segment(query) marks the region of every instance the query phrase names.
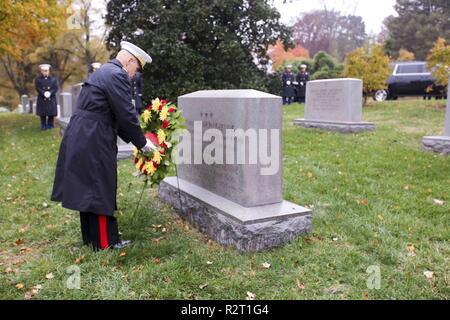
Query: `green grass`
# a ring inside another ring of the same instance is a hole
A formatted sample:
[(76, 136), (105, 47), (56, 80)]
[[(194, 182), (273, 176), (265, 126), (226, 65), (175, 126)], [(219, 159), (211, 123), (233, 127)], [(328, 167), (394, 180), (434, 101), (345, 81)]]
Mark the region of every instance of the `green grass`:
[[(119, 162), (118, 218), (123, 238), (134, 240), (135, 244), (121, 255), (117, 250), (95, 253), (81, 244), (78, 215), (49, 201), (60, 137), (57, 131), (40, 132), (38, 118), (30, 115), (0, 114), (0, 299), (23, 299), (36, 284), (42, 287), (34, 292), (33, 299), (245, 299), (248, 290), (260, 299), (448, 299), (450, 279), (449, 264), (450, 158), (421, 151), (421, 136), (443, 134), (444, 110), (431, 101), (401, 101), (375, 104), (364, 109), (365, 120), (375, 122), (378, 130), (369, 133), (346, 135), (294, 127), (291, 120), (303, 116), (302, 106), (294, 105), (284, 109), (284, 198), (296, 203), (313, 207), (313, 233), (305, 237), (300, 237), (282, 247), (259, 253), (241, 255), (235, 249), (222, 247), (184, 222), (168, 207), (160, 203), (152, 189), (136, 215), (132, 216), (143, 183), (132, 176), (133, 168), (130, 160)], [(66, 288), (67, 268), (76, 264), (81, 270), (81, 289), (75, 290)], [(381, 290), (369, 290), (366, 283), (370, 275), (366, 271), (369, 266), (379, 266), (381, 271)], [(433, 271), (436, 275), (431, 279), (425, 278), (424, 271)], [(408, 255), (407, 247), (413, 245), (415, 256)], [(268, 270), (261, 266), (264, 262), (272, 264)], [(444, 205), (436, 204), (433, 199), (444, 200)], [(22, 289), (15, 288), (17, 284), (24, 284)]]

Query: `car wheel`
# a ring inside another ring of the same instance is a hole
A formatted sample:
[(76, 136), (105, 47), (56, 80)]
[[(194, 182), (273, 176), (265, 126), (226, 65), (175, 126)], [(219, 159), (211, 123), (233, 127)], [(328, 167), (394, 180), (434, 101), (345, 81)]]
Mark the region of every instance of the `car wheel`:
[(388, 92), (385, 90), (377, 90), (374, 95), (374, 100), (378, 102), (382, 102), (387, 100), (388, 98)]

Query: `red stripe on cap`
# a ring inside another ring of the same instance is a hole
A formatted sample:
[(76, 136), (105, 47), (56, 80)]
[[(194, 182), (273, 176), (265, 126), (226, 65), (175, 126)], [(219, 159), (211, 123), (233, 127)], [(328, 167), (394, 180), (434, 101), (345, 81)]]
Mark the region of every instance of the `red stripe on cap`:
[(109, 247), (108, 241), (107, 228), (107, 217), (105, 216), (99, 216), (99, 222), (100, 240), (100, 245), (101, 249), (105, 249)]

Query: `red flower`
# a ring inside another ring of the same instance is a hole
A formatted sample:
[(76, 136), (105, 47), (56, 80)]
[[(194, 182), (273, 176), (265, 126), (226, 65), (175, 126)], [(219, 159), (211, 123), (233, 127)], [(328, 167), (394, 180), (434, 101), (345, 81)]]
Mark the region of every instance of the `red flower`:
[(158, 164), (154, 161), (153, 162), (153, 166), (157, 169), (158, 168)]
[(147, 107), (147, 111), (148, 109), (149, 111), (153, 109), (151, 108), (154, 106), (150, 105)]
[(146, 169), (145, 169), (143, 173), (146, 175), (148, 175), (148, 173)]
[(169, 121), (166, 119), (165, 119), (162, 124), (163, 129), (167, 129), (169, 126)]
[(134, 164), (138, 164), (137, 163), (139, 160), (139, 158), (135, 158), (134, 160)]
[(160, 105), (159, 107), (159, 111), (161, 111), (163, 107), (163, 105)]
[(171, 108), (170, 107), (168, 111), (169, 113), (176, 112), (176, 108), (172, 107)]
[(168, 101), (164, 99), (162, 100), (161, 101), (162, 105), (165, 105), (167, 102)]
[(139, 169), (141, 172), (145, 164), (143, 163), (142, 163)]

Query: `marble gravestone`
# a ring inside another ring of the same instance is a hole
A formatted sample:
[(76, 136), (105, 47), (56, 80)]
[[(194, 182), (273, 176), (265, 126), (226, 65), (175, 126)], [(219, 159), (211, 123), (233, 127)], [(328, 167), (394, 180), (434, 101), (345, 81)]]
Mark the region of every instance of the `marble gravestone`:
[(362, 108), (363, 102), (362, 98), (363, 86), (363, 82), (359, 79), (346, 78), (344, 79), (332, 79), (311, 81), (307, 83), (306, 94), (305, 119), (295, 119), (293, 124), (308, 128), (315, 128), (346, 133), (351, 133), (371, 130), (375, 130), (374, 123), (363, 122), (362, 117)]
[(447, 99), (446, 112), (444, 128), (444, 136), (427, 136), (423, 138), (422, 142), (423, 148), (427, 151), (431, 151), (442, 154), (446, 155), (450, 155), (450, 86), (448, 89)]
[[(283, 200), (282, 161), (282, 101), (280, 97), (253, 90), (197, 91), (178, 98), (178, 107), (183, 111), (188, 131), (188, 135), (183, 135), (181, 145), (183, 156), (177, 155), (185, 160), (177, 166), (178, 177), (170, 177), (163, 180), (159, 188), (159, 197), (165, 202), (173, 206), (181, 217), (193, 224), (221, 244), (234, 246), (241, 252), (257, 251), (280, 245), (295, 238), (296, 236), (310, 232), (312, 228), (312, 214), (311, 210)], [(272, 167), (259, 156), (251, 160), (251, 154), (267, 153), (273, 161)], [(213, 161), (204, 156), (213, 141), (217, 149), (210, 154), (218, 157)], [(248, 133), (238, 138), (233, 138), (232, 132)], [(186, 163), (185, 151), (189, 154), (191, 162)], [(209, 136), (214, 132), (215, 137)], [(238, 160), (239, 154), (243, 157)]]

